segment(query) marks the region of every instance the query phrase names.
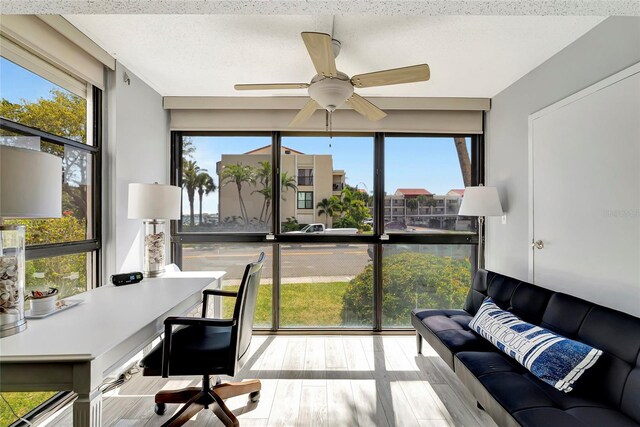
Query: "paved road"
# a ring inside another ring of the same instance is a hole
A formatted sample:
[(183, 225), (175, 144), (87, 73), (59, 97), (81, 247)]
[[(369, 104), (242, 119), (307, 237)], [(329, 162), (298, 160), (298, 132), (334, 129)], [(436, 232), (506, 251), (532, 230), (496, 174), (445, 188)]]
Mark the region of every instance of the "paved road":
[[(281, 257), (282, 270), (281, 275), (284, 282), (286, 278), (311, 276), (318, 277), (355, 276), (363, 271), (366, 266), (370, 263), (366, 245), (343, 245), (327, 244), (325, 245), (282, 246)], [(237, 279), (241, 278), (245, 265), (256, 258), (259, 251), (264, 251), (267, 256), (267, 260), (264, 265), (262, 278), (272, 278), (271, 251), (271, 245), (203, 244), (183, 248), (183, 270), (223, 270), (227, 271), (226, 279)]]

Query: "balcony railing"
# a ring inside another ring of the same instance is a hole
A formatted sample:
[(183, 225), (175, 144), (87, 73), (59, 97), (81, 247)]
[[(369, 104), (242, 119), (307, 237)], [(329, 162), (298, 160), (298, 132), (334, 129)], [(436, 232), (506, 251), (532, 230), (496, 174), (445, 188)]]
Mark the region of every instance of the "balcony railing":
[(342, 191), (344, 187), (344, 184), (342, 183), (333, 183), (333, 191)]

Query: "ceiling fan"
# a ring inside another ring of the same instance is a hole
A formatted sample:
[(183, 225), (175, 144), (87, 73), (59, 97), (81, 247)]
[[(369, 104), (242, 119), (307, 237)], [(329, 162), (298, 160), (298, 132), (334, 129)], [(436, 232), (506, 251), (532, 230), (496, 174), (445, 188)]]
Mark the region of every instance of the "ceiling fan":
[(351, 77), (337, 70), (335, 60), (340, 51), (340, 42), (333, 39), (329, 34), (313, 32), (303, 32), (301, 35), (317, 73), (309, 83), (236, 84), (234, 89), (239, 90), (304, 89), (308, 89), (310, 99), (289, 124), (289, 126), (297, 125), (309, 119), (316, 110), (321, 108), (327, 111), (327, 122), (329, 127), (332, 112), (345, 103), (363, 116), (370, 120), (375, 121), (384, 118), (387, 114), (379, 108), (364, 98), (354, 93), (354, 87), (361, 88), (425, 81), (430, 79), (430, 70), (428, 64), (423, 64), (362, 74)]

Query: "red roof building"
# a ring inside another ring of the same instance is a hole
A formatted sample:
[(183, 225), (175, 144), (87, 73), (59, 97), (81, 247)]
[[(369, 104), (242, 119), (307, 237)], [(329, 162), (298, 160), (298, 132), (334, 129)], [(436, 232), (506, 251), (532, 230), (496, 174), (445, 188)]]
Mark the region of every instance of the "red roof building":
[(396, 196), (402, 196), (408, 199), (412, 198), (416, 198), (419, 196), (425, 196), (430, 197), (434, 195), (427, 190), (422, 188), (398, 188), (395, 193)]
[(463, 189), (452, 189), (446, 194), (449, 196), (458, 196), (463, 197), (464, 195), (465, 190)]

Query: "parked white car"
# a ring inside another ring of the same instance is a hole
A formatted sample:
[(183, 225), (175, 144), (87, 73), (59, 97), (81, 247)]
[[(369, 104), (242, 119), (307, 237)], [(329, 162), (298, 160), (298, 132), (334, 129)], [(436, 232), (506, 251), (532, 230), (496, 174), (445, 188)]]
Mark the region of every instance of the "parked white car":
[(318, 234), (355, 234), (359, 231), (355, 228), (325, 228), (324, 224), (320, 223), (315, 223), (313, 224), (309, 224), (300, 230), (298, 231), (292, 231), (285, 234), (301, 234), (305, 233)]

